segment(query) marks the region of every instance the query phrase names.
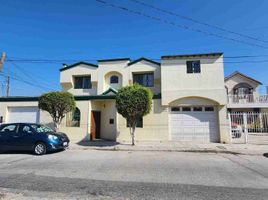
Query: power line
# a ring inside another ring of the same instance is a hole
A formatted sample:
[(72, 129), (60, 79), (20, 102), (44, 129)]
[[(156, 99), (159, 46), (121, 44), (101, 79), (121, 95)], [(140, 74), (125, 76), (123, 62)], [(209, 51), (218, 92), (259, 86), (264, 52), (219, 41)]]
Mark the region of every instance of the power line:
[[(14, 58), (13, 58), (6, 59), (6, 62), (20, 62), (33, 63), (37, 63), (41, 62), (46, 63), (55, 63), (72, 62), (78, 62), (82, 60), (83, 61), (95, 62), (95, 61), (99, 60), (98, 58), (94, 59), (59, 59), (53, 59), (35, 58), (22, 58), (18, 59)], [(268, 54), (264, 54), (260, 55), (242, 55), (228, 56), (224, 56), (224, 59), (232, 59), (249, 58), (266, 57), (268, 57)], [(149, 59), (156, 60), (162, 60), (159, 58), (151, 58)]]
[(199, 24), (212, 28), (229, 33), (233, 34), (246, 38), (253, 40), (267, 43), (268, 41), (258, 38), (254, 37), (244, 34), (243, 34), (230, 30), (214, 25), (204, 22), (198, 20), (187, 16), (175, 13), (168, 10), (163, 9), (138, 0), (129, 0), (136, 3), (150, 8), (161, 12), (167, 14), (181, 18), (185, 20), (187, 20), (193, 22), (197, 24)]
[(33, 77), (29, 74), (31, 73), (27, 73), (27, 71), (23, 69), (23, 68), (16, 64), (12, 61), (13, 62), (9, 62), (20, 71), (27, 77), (30, 79), (28, 80), (34, 81), (34, 82), (39, 84), (35, 84), (38, 85), (40, 85), (42, 87), (40, 84), (40, 83), (38, 83), (39, 81), (38, 81)]
[(105, 5), (131, 13), (137, 15), (145, 17), (155, 21), (158, 21), (172, 26), (176, 27), (180, 29), (184, 29), (192, 31), (197, 32), (210, 36), (216, 37), (227, 40), (239, 43), (245, 44), (251, 46), (263, 48), (263, 49), (267, 49), (268, 47), (262, 45), (256, 44), (241, 40), (230, 37), (224, 36), (214, 33), (206, 31), (200, 29), (194, 28), (184, 25), (177, 24), (175, 23), (162, 18), (161, 18), (146, 14), (142, 12), (133, 10), (126, 7), (121, 6), (106, 2), (107, 1), (99, 0), (94, 0)]
[[(213, 62), (216, 63), (267, 63), (268, 61), (268, 60), (243, 60), (241, 61), (222, 61), (224, 62), (219, 61)], [(55, 62), (47, 61), (43, 61), (41, 60), (37, 63), (40, 64), (53, 64), (62, 63), (61, 61)], [(234, 59), (238, 58), (242, 58), (259, 57), (257, 56), (244, 56), (236, 57), (234, 56), (232, 57), (233, 56), (227, 58)], [(26, 61), (12, 60), (12, 62), (19, 62), (35, 64), (37, 62)], [(161, 59), (159, 58), (149, 58), (149, 59), (157, 61), (161, 61)], [(210, 60), (215, 60), (215, 58), (206, 58), (207, 60), (212, 59)], [(77, 62), (82, 61), (80, 60), (72, 60), (73, 62)], [(82, 60), (84, 61), (89, 61), (87, 60)], [(226, 58), (225, 56), (224, 59)], [(67, 61), (69, 60), (64, 60)]]
[[(22, 79), (17, 78), (13, 76), (10, 76), (10, 80), (11, 79), (22, 82), (29, 85), (36, 87), (40, 89), (42, 88), (42, 92), (44, 90), (52, 90), (54, 89), (47, 88), (43, 86), (38, 85), (34, 83), (27, 81), (26, 81)], [(10, 75), (5, 74), (2, 72), (1, 74), (0, 72), (0, 76), (7, 77)]]

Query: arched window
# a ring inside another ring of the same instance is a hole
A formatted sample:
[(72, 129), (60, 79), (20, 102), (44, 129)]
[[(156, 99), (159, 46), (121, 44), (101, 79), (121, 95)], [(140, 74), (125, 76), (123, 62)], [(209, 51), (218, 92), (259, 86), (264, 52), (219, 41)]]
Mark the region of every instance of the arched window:
[(79, 109), (79, 108), (76, 107), (74, 111), (69, 113), (67, 116), (67, 121), (66, 126), (71, 127), (80, 127), (80, 123), (81, 113)]
[(234, 95), (242, 95), (240, 96), (245, 95), (251, 95), (253, 93), (253, 89), (249, 84), (245, 83), (240, 83), (236, 85), (233, 90)]
[(116, 84), (120, 81), (119, 80), (118, 76), (114, 75), (110, 77), (110, 83), (112, 84)]

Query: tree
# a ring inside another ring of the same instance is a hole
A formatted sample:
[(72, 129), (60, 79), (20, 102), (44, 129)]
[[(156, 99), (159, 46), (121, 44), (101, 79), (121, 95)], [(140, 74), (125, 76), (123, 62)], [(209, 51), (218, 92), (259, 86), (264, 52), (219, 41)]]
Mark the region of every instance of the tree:
[(67, 92), (59, 91), (55, 91), (57, 92), (49, 92), (44, 94), (40, 97), (38, 105), (40, 109), (47, 111), (51, 116), (55, 125), (57, 131), (62, 120), (65, 116), (65, 114), (74, 110), (75, 110), (76, 106), (74, 97), (71, 93)]
[(136, 84), (134, 84), (134, 85), (121, 88), (118, 92), (116, 96), (116, 106), (118, 113), (122, 115), (127, 121), (128, 125), (130, 129), (130, 133), (132, 138), (132, 145), (135, 145), (135, 130), (137, 123), (138, 120), (149, 113), (151, 111), (152, 103), (152, 99), (153, 95), (151, 90), (140, 85)]

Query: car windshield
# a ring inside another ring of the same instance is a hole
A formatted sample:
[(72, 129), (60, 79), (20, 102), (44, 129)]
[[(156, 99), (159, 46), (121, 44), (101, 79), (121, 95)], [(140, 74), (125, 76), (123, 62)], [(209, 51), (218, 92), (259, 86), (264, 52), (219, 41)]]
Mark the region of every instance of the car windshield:
[(44, 125), (32, 124), (31, 127), (38, 133), (43, 133), (54, 132), (52, 129)]

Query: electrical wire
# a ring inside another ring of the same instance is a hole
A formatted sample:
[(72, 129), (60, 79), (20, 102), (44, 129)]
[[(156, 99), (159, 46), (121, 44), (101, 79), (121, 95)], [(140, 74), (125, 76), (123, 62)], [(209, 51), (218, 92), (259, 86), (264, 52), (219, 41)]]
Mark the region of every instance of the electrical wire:
[(258, 47), (265, 49), (267, 49), (268, 47), (261, 45), (237, 39), (230, 37), (219, 35), (219, 34), (206, 31), (200, 29), (194, 28), (184, 25), (177, 24), (174, 22), (172, 22), (162, 18), (153, 16), (142, 12), (130, 9), (126, 7), (120, 6), (115, 4), (109, 3), (103, 0), (94, 0), (105, 5), (131, 13), (137, 15), (148, 18), (152, 20), (167, 24), (175, 27), (180, 29), (184, 29), (196, 32), (201, 33), (206, 35), (215, 37), (231, 41), (244, 44), (251, 46)]
[(268, 43), (268, 41), (258, 38), (254, 37), (244, 34), (240, 33), (230, 30), (214, 25), (204, 22), (198, 20), (187, 16), (172, 12), (168, 10), (166, 10), (162, 8), (157, 7), (147, 3), (141, 2), (143, 1), (135, 0), (128, 0), (135, 3), (145, 6), (163, 13), (178, 17), (183, 19), (186, 20), (193, 22), (197, 24), (199, 24), (212, 28), (225, 32), (233, 34), (246, 38), (257, 41), (262, 42)]

